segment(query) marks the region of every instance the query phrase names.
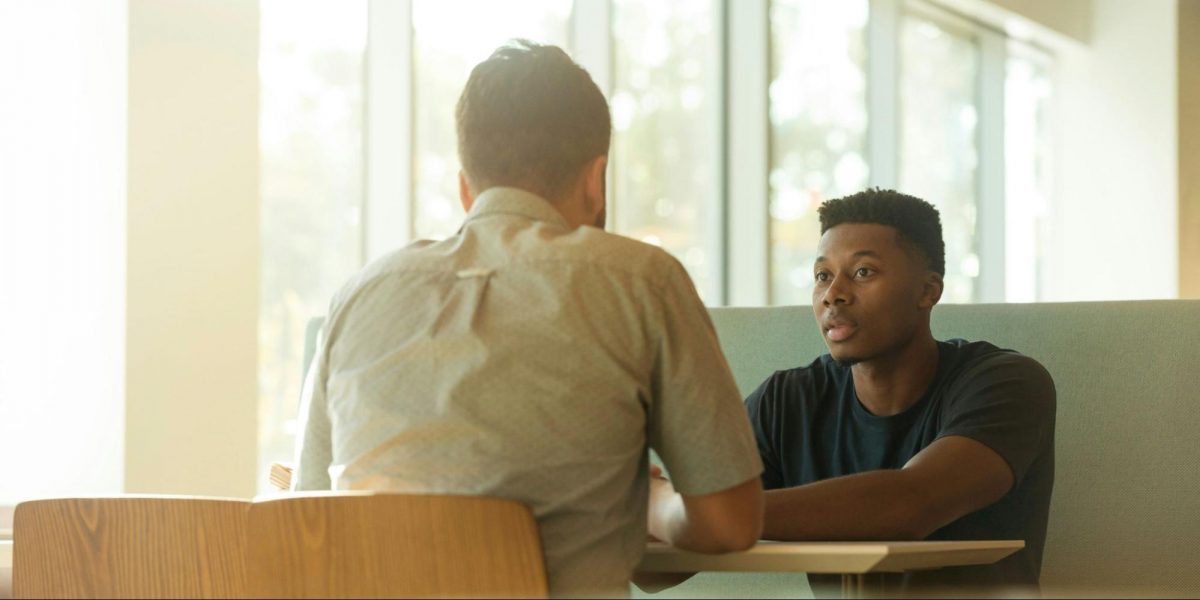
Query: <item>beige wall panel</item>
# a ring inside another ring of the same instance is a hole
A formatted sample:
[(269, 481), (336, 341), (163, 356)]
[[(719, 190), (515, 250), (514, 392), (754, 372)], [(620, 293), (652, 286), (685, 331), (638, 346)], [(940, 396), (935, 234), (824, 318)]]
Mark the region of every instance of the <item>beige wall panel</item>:
[(246, 496), (255, 493), (257, 392), (256, 384), (259, 206), (257, 127), (258, 3), (254, 0), (215, 2), (200, 0), (129, 0), (129, 98), (126, 491)]
[(1089, 42), (1092, 30), (1092, 0), (988, 0), (993, 4), (1081, 42)]
[(1200, 298), (1200, 0), (1180, 0), (1178, 9), (1179, 89), (1179, 218), (1180, 261), (1180, 298)]

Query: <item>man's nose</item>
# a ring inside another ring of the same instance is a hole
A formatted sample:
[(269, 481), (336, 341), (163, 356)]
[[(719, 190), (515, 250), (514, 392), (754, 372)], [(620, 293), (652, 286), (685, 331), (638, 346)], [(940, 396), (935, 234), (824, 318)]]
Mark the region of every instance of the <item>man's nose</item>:
[(851, 299), (847, 284), (845, 286), (845, 278), (837, 275), (826, 289), (822, 301), (826, 307), (841, 304), (848, 304)]

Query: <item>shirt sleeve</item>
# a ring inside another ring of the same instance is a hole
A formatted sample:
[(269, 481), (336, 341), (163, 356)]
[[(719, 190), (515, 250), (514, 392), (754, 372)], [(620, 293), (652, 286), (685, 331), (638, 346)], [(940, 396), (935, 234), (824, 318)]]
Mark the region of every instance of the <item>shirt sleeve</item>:
[(329, 467), (332, 461), (331, 438), (331, 428), (326, 399), (327, 351), (323, 344), (319, 344), (315, 352), (302, 389), (299, 416), (301, 420), (296, 447), (296, 456), (291, 489), (295, 491), (331, 489)]
[(762, 468), (748, 419), (733, 377), (719, 345), (710, 317), (682, 266), (671, 257), (668, 275), (660, 294), (661, 305), (651, 326), (651, 337), (657, 337), (656, 355), (651, 384), (653, 398), (650, 406), (648, 430), (650, 446), (659, 454), (678, 492), (685, 495), (704, 495), (729, 489), (759, 475)]
[(1053, 439), (1056, 411), (1056, 395), (1052, 377), (1037, 361), (1014, 352), (1000, 352), (980, 359), (977, 364), (970, 366), (947, 392), (947, 406), (944, 424), (937, 437), (963, 436), (984, 444), (1001, 456), (1010, 466), (1016, 484), (1022, 481), (1032, 463)]
[(778, 447), (777, 438), (779, 430), (778, 421), (781, 416), (778, 410), (778, 400), (775, 393), (776, 383), (780, 376), (778, 372), (765, 381), (746, 398), (745, 403), (760, 458), (763, 464), (762, 480), (764, 489), (777, 489), (785, 487)]

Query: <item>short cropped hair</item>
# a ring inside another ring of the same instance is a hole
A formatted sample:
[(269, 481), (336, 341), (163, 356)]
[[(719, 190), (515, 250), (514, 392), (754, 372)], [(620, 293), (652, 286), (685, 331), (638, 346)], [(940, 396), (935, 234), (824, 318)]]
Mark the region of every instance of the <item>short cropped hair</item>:
[(588, 162), (608, 153), (611, 135), (611, 118), (606, 100), (587, 72), (558, 47), (519, 39), (498, 48), (491, 56), (473, 69), (457, 104), (456, 113), (459, 157), (469, 185), (476, 194), (495, 186), (520, 187), (552, 201), (564, 195)]
[(886, 225), (896, 229), (903, 240), (911, 244), (925, 258), (929, 270), (945, 276), (945, 251), (939, 212), (929, 203), (919, 198), (890, 190), (872, 188), (841, 198), (829, 200), (823, 203), (818, 210), (821, 234), (838, 225), (849, 223), (876, 224)]

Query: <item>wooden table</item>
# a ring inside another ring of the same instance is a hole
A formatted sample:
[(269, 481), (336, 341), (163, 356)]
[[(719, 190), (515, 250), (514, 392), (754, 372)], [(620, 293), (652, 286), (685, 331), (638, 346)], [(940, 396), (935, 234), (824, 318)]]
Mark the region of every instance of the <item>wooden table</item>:
[(878, 591), (870, 588), (867, 575), (873, 573), (898, 572), (955, 566), (992, 564), (1023, 548), (1026, 544), (1018, 539), (997, 541), (848, 542), (761, 542), (747, 551), (718, 555), (701, 554), (684, 551), (659, 543), (649, 544), (637, 571), (647, 573), (688, 573), (706, 571), (749, 572), (794, 572), (842, 574), (842, 597), (864, 597)]
[[(761, 542), (748, 551), (719, 555), (700, 554), (684, 551), (662, 544), (649, 544), (637, 571), (651, 573), (685, 573), (707, 571), (747, 572), (793, 572), (842, 574), (842, 594), (847, 597), (863, 597), (871, 594), (866, 575), (872, 573), (891, 572), (993, 563), (1024, 547), (1024, 541), (838, 542)], [(11, 598), (12, 541), (0, 541), (0, 598)]]

